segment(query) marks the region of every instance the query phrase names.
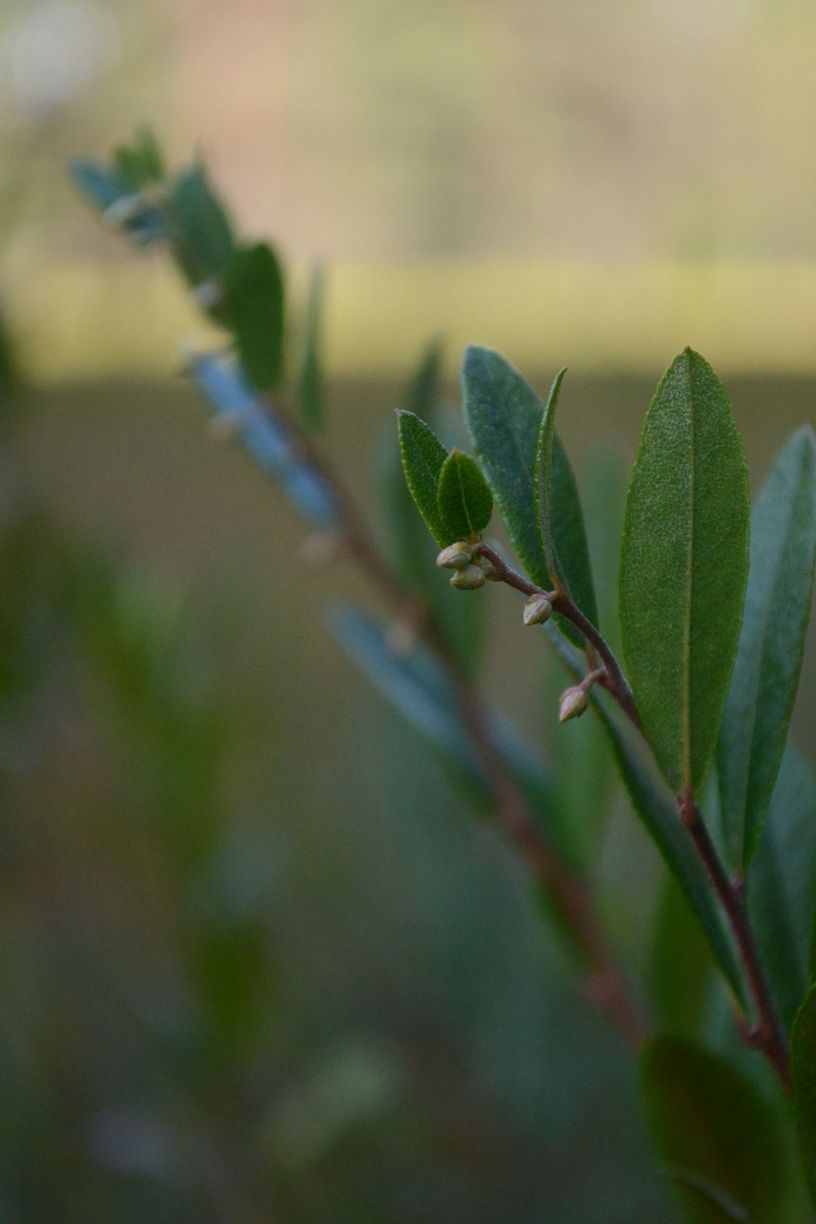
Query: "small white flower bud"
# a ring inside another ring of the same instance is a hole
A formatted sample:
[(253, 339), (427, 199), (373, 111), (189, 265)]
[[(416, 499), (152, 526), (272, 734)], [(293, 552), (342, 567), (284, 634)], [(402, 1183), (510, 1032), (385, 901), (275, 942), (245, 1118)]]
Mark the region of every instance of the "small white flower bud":
[(474, 590), (483, 586), (485, 582), (485, 575), (482, 569), (477, 565), (468, 565), (465, 569), (459, 570), (453, 574), (450, 580), (450, 585), (458, 589), (467, 590)]
[(580, 716), (585, 712), (589, 704), (589, 699), (583, 688), (579, 685), (567, 688), (561, 696), (559, 714), (559, 721), (563, 723)]
[(463, 570), (470, 565), (472, 556), (472, 549), (465, 541), (458, 541), (441, 550), (437, 556), (436, 563), (437, 567), (459, 570)]
[(523, 610), (523, 621), (526, 626), (543, 624), (549, 619), (553, 612), (552, 603), (546, 594), (535, 594), (528, 599)]

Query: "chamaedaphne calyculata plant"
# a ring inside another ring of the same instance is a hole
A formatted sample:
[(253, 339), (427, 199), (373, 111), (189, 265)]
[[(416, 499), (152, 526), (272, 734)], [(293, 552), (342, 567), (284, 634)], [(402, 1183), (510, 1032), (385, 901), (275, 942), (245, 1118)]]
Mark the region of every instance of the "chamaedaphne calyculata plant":
[[(461, 369), (462, 410), (473, 453), (448, 444), (438, 409), (440, 347), (428, 348), (397, 419), (398, 443), (379, 455), (380, 511), (370, 524), (335, 470), (319, 438), (325, 403), (322, 349), (324, 274), (316, 268), (304, 303), (290, 304), (282, 262), (273, 246), (240, 239), (201, 162), (171, 174), (152, 135), (143, 133), (108, 162), (78, 161), (73, 178), (106, 218), (140, 245), (166, 247), (208, 319), (224, 332), (223, 346), (187, 357), (188, 371), (214, 410), (217, 433), (238, 439), (309, 524), (362, 569), (392, 609), (391, 617), (345, 605), (329, 610), (330, 629), (366, 675), (446, 761), (475, 810), (491, 812), (520, 853), (587, 1001), (614, 1026), (638, 1056), (645, 1109), (662, 1167), (689, 1221), (806, 1219), (805, 1186), (816, 1196), (816, 997), (813, 938), (816, 903), (816, 782), (787, 734), (801, 669), (816, 560), (816, 433), (806, 424), (783, 443), (751, 511), (743, 444), (725, 389), (707, 360), (687, 347), (669, 364), (648, 410), (626, 496), (616, 601), (610, 598), (610, 557), (603, 556), (603, 588), (596, 586), (578, 482), (557, 429), (557, 413), (569, 386), (561, 369), (543, 398), (505, 357), (485, 346), (468, 346)], [(640, 821), (662, 855), (667, 879), (651, 973), (638, 987), (623, 970), (595, 903), (592, 840), (576, 820), (575, 795), (592, 763), (552, 770), (487, 696), (478, 672), (486, 647), (482, 618), (487, 591), (503, 587), (524, 597), (518, 627), (539, 629), (569, 674), (558, 712), (562, 723), (592, 716)], [(488, 534), (497, 516), (502, 518), (510, 548)], [(600, 474), (585, 500), (603, 503)], [(721, 1024), (723, 1006), (732, 1013), (731, 1037)]]

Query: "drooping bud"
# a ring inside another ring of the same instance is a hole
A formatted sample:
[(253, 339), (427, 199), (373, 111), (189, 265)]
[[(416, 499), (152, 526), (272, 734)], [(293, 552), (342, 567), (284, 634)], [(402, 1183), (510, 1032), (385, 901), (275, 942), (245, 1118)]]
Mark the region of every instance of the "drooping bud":
[(549, 619), (553, 611), (552, 604), (547, 594), (539, 593), (528, 598), (523, 610), (523, 621), (526, 626), (543, 624)]
[(459, 570), (463, 570), (470, 565), (472, 556), (472, 549), (465, 541), (458, 541), (446, 547), (437, 555), (436, 562), (437, 567)]
[(469, 564), (466, 568), (459, 570), (453, 574), (450, 580), (450, 585), (458, 589), (465, 590), (474, 590), (483, 586), (485, 582), (485, 575), (480, 566)]
[(589, 701), (587, 694), (581, 686), (577, 685), (566, 689), (561, 696), (559, 714), (559, 721), (563, 723), (582, 715), (588, 707)]

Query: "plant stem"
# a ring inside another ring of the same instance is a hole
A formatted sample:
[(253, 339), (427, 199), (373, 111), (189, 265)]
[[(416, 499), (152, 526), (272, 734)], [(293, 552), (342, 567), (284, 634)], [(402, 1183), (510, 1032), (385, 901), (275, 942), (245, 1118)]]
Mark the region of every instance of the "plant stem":
[[(710, 881), (731, 930), (756, 1013), (754, 1026), (739, 1025), (742, 1037), (766, 1057), (786, 1090), (790, 1091), (791, 1085), (787, 1044), (775, 1007), (747, 911), (744, 881), (730, 879), (710, 835), (692, 792), (688, 791), (677, 797), (680, 817)], [(527, 595), (546, 594), (554, 609), (577, 628), (584, 638), (588, 649), (596, 652), (606, 668), (606, 679), (598, 677), (645, 740), (642, 724), (629, 686), (610, 648), (601, 635), (560, 586), (552, 592), (545, 592), (505, 563), (499, 554), (488, 545), (481, 544), (478, 551), (492, 563), (495, 580), (501, 581)]]
[(587, 645), (595, 651), (603, 663), (605, 670), (599, 681), (610, 691), (634, 725), (642, 732), (639, 716), (629, 686), (613, 653), (601, 634), (560, 586), (551, 592), (546, 592), (513, 569), (505, 562), (498, 552), (482, 542), (477, 551), (492, 563), (495, 573), (494, 577), (527, 595), (546, 595), (555, 611), (575, 626), (584, 638)]
[(678, 798), (678, 810), (699, 857), (704, 866), (727, 919), (737, 946), (756, 1013), (756, 1023), (751, 1027), (741, 1026), (741, 1034), (746, 1042), (764, 1054), (773, 1067), (786, 1090), (791, 1091), (791, 1083), (787, 1043), (774, 1003), (748, 915), (744, 881), (730, 879), (708, 831), (702, 814), (690, 790), (685, 790)]
[(485, 708), (476, 690), (463, 671), (432, 611), (406, 587), (381, 553), (355, 503), (324, 456), (298, 423), (275, 403), (275, 418), (282, 420), (303, 460), (323, 479), (336, 498), (341, 516), (340, 541), (346, 552), (377, 587), (400, 616), (405, 618), (433, 651), (450, 684), (469, 737), (483, 770), (499, 821), (527, 863), (536, 881), (544, 888), (560, 918), (574, 938), (589, 972), (585, 993), (596, 1008), (606, 1016), (628, 1043), (638, 1047), (648, 1034), (639, 1009), (608, 946), (585, 882), (565, 863), (536, 820), (494, 740)]

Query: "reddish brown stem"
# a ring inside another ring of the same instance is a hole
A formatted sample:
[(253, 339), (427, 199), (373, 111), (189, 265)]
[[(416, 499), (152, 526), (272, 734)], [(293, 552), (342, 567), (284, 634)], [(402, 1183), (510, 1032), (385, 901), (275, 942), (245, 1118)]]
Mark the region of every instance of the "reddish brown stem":
[[(680, 816), (709, 879), (731, 930), (756, 1014), (756, 1022), (752, 1027), (738, 1021), (743, 1038), (766, 1057), (786, 1090), (791, 1088), (788, 1050), (784, 1032), (779, 1020), (748, 915), (744, 880), (730, 880), (692, 794), (689, 790), (677, 798)], [(576, 606), (560, 585), (553, 592), (545, 592), (507, 565), (498, 553), (483, 543), (478, 551), (492, 563), (495, 578), (527, 595), (547, 594), (554, 609), (577, 628), (587, 642), (588, 656), (594, 650), (604, 664), (606, 679), (599, 678), (641, 735), (643, 729), (631, 691), (612, 652), (599, 632)]]
[(786, 1090), (791, 1091), (791, 1083), (787, 1043), (775, 1006), (756, 943), (747, 910), (745, 885), (743, 880), (731, 880), (712, 841), (701, 812), (690, 789), (678, 796), (678, 808), (684, 825), (705, 868), (728, 922), (738, 949), (756, 1014), (754, 1026), (740, 1026), (741, 1034), (746, 1042), (764, 1054), (773, 1067)]

